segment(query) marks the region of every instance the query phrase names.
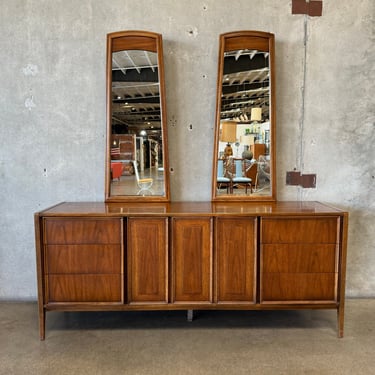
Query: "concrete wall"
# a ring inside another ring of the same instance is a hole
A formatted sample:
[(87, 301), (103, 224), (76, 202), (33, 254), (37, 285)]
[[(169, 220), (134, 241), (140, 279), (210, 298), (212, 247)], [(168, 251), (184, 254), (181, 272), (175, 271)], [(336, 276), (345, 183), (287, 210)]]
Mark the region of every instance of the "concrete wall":
[[(165, 0), (114, 0), (110, 1), (88, 0), (14, 0), (1, 2), (0, 21), (0, 116), (1, 138), (0, 161), (0, 299), (36, 299), (36, 287), (33, 213), (60, 201), (102, 200), (104, 196), (105, 102), (105, 71), (106, 33), (129, 29), (149, 30), (163, 34), (165, 56), (170, 162), (175, 171), (171, 178), (172, 200), (210, 200), (213, 135), (219, 33), (248, 29), (274, 32), (276, 37), (277, 135), (278, 199), (320, 200), (332, 203), (350, 212), (350, 220), (347, 289), (348, 296), (375, 296), (375, 218), (374, 85), (375, 79), (374, 18), (375, 8), (373, 0), (323, 0), (323, 17), (308, 18), (302, 15), (291, 15), (291, 0), (193, 0), (187, 1)], [(285, 185), (285, 172), (295, 167), (305, 173), (317, 173), (317, 189), (302, 189)]]

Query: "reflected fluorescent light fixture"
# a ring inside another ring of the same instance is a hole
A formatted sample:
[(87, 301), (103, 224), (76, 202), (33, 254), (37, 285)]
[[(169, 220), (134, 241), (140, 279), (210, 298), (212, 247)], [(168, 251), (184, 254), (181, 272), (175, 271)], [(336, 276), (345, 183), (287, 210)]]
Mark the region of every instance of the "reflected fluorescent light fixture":
[(253, 107), (251, 110), (251, 117), (250, 121), (253, 122), (260, 122), (262, 119), (262, 108), (260, 107)]

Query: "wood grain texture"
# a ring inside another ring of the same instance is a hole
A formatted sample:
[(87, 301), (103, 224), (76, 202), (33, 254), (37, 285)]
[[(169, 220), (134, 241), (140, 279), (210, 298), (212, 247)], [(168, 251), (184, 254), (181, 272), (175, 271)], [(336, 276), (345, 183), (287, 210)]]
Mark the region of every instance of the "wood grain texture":
[(50, 245), (46, 247), (46, 273), (55, 273), (68, 274), (73, 273), (77, 274), (94, 273), (108, 273), (121, 274), (121, 245), (102, 245), (91, 244), (89, 245)]
[(335, 244), (266, 244), (261, 247), (262, 266), (263, 272), (270, 273), (310, 273), (337, 272), (337, 256), (336, 252), (337, 248)]
[(255, 270), (256, 260), (256, 218), (232, 218), (230, 219), (218, 218), (216, 222), (216, 249), (217, 269), (216, 273), (217, 293), (217, 303), (223, 302), (228, 303), (232, 302), (255, 303), (255, 296), (256, 274)]
[(212, 226), (212, 219), (208, 218), (197, 218), (193, 219), (187, 218), (180, 218), (178, 219), (173, 219), (173, 235), (172, 239), (173, 247), (173, 302), (184, 302), (188, 301), (203, 302), (212, 302), (212, 282), (213, 278), (212, 255), (212, 242), (211, 238)]
[(284, 202), (251, 204), (243, 202), (182, 202), (146, 204), (140, 203), (120, 203), (85, 202), (60, 204), (35, 215), (35, 227), (37, 260), (40, 337), (44, 340), (46, 311), (142, 310), (209, 309), (242, 309), (251, 310), (274, 309), (337, 309), (338, 335), (343, 336), (344, 320), (345, 280), (348, 221), (347, 213), (317, 202)]
[(331, 243), (335, 244), (338, 242), (339, 226), (339, 217), (319, 217), (309, 216), (311, 217), (285, 218), (262, 218), (261, 233), (261, 243), (306, 243)]
[(71, 275), (48, 275), (47, 302), (121, 302), (121, 274), (112, 275), (108, 274), (104, 275), (81, 274)]
[(168, 274), (167, 221), (163, 218), (128, 218), (127, 238), (128, 254), (128, 303), (135, 303), (158, 302), (164, 303), (168, 303)]
[(307, 303), (311, 301), (336, 301), (336, 274), (332, 273), (262, 273), (261, 290), (261, 302), (274, 301), (278, 302), (283, 301), (289, 301)]
[(121, 219), (106, 219), (74, 218), (70, 219), (66, 218), (48, 218), (44, 220), (45, 226), (45, 243), (50, 244), (121, 244)]

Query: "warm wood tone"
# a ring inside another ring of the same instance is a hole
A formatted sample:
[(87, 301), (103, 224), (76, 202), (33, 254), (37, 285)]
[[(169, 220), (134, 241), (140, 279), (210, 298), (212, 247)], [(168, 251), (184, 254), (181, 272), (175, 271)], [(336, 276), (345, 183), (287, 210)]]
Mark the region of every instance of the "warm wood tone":
[(262, 232), (262, 243), (337, 243), (338, 230), (339, 228), (338, 217), (298, 217), (294, 218), (267, 218), (262, 220), (263, 224), (261, 228)]
[(250, 149), (253, 154), (253, 158), (257, 160), (259, 160), (259, 158), (262, 154), (264, 156), (266, 153), (266, 145), (261, 143), (257, 143), (250, 146)]
[(122, 218), (70, 218), (58, 217), (58, 218), (44, 218), (44, 232), (43, 241), (45, 245), (43, 254), (44, 262), (44, 270), (46, 281), (44, 288), (46, 302), (51, 303), (76, 302), (121, 302), (123, 293), (122, 259), (122, 251), (121, 247), (122, 241)]
[(275, 303), (287, 301), (297, 303), (306, 303), (328, 301), (337, 302), (337, 280), (340, 222), (339, 216), (327, 217), (310, 217), (287, 218), (283, 217), (269, 218), (262, 218), (261, 227), (261, 265), (260, 269), (261, 275), (261, 303)]
[(167, 238), (167, 223), (165, 218), (134, 218), (132, 217), (128, 219), (127, 237), (128, 261), (128, 294), (128, 303), (144, 303), (151, 302), (168, 303), (168, 284), (167, 279), (168, 261)]
[(46, 312), (54, 310), (65, 311), (192, 309), (333, 309), (337, 310), (338, 336), (343, 337), (344, 318), (346, 256), (348, 213), (317, 202), (285, 202), (269, 203), (223, 202), (115, 203), (88, 202), (84, 203), (62, 203), (35, 215), (35, 224), (37, 259), (40, 336), (44, 340)]
[(59, 275), (61, 274), (55, 275), (52, 274), (48, 276), (48, 302), (121, 302), (121, 274), (103, 274)]
[(212, 264), (212, 241), (211, 237), (212, 227), (212, 219), (208, 218), (203, 218), (199, 219), (195, 218), (173, 218), (172, 254), (173, 270), (173, 298), (172, 302), (193, 302), (197, 303), (202, 302), (212, 302), (212, 283), (213, 279), (212, 274), (213, 269)]
[(98, 273), (121, 274), (121, 249), (120, 245), (99, 245), (95, 244), (93, 245), (48, 245), (46, 248), (46, 269), (47, 273), (57, 274), (61, 273), (76, 274)]
[(217, 303), (231, 303), (235, 302), (248, 303), (255, 303), (256, 269), (256, 217), (251, 218), (217, 218), (215, 231), (216, 235), (217, 283)]
[(262, 303), (276, 302), (277, 303), (287, 301), (295, 303), (310, 303), (313, 301), (324, 302), (322, 301), (336, 302), (336, 296), (335, 291), (336, 287), (335, 278), (335, 273), (264, 273), (262, 280), (263, 289), (262, 294)]
[(46, 229), (45, 232), (45, 242), (48, 244), (97, 244), (101, 243), (104, 244), (116, 243), (117, 244), (121, 242), (120, 234), (121, 232), (121, 225), (120, 220), (114, 219), (64, 219), (60, 218), (56, 219), (48, 218), (45, 222)]
[(332, 244), (318, 244), (314, 245), (296, 244), (266, 244), (262, 246), (263, 264), (263, 268), (265, 272), (272, 273), (301, 273), (312, 272), (317, 273), (332, 272), (336, 272), (336, 263), (337, 261), (336, 246)]

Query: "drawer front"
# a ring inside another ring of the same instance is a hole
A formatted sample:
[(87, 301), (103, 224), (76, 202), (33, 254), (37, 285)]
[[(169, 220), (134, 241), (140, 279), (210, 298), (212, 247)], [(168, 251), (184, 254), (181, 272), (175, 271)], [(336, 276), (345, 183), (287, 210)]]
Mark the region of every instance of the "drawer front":
[(264, 273), (322, 273), (326, 272), (331, 273), (337, 272), (336, 251), (336, 244), (282, 244), (278, 245), (274, 244), (266, 244), (262, 246), (262, 268)]
[(96, 275), (89, 274), (85, 275), (48, 275), (47, 301), (51, 303), (54, 302), (121, 302), (121, 275)]
[(50, 274), (78, 274), (101, 273), (106, 274), (110, 273), (117, 274), (121, 273), (122, 269), (121, 264), (121, 245), (94, 245), (50, 245), (46, 246), (46, 272)]
[(331, 302), (336, 301), (336, 280), (337, 274), (331, 273), (266, 273), (262, 275), (261, 301), (262, 303), (269, 302), (285, 302), (304, 303), (320, 301)]
[(44, 220), (45, 230), (45, 236), (44, 240), (46, 244), (59, 244), (63, 245), (68, 244), (121, 244), (121, 219), (111, 219), (71, 218), (67, 219), (61, 218), (47, 218)]
[(339, 217), (312, 217), (310, 218), (262, 218), (261, 233), (261, 242), (265, 243), (338, 243), (339, 223)]

